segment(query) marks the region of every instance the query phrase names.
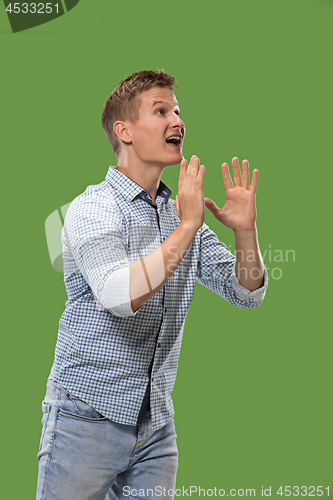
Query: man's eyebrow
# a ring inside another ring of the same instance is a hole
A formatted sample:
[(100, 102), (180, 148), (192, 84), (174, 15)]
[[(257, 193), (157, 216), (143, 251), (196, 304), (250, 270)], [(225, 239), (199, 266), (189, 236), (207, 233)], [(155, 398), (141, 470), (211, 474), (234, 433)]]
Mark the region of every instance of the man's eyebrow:
[[(155, 101), (154, 103), (153, 101), (152, 107), (156, 105), (157, 104), (168, 104), (167, 101)], [(178, 103), (174, 105), (173, 108), (177, 107), (178, 108), (179, 108), (179, 104)]]

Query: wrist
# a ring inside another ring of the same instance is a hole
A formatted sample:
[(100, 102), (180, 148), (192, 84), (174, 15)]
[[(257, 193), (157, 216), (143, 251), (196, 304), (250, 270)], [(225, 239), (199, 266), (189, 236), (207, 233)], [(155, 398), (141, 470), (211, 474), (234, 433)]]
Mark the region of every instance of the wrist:
[(183, 232), (187, 234), (191, 234), (193, 238), (198, 230), (199, 230), (202, 224), (200, 225), (190, 220), (184, 220), (182, 219), (179, 225), (180, 230)]
[(258, 232), (257, 229), (256, 223), (254, 223), (253, 226), (246, 228), (237, 229), (233, 229), (234, 234), (236, 238), (240, 238), (244, 239), (256, 237)]

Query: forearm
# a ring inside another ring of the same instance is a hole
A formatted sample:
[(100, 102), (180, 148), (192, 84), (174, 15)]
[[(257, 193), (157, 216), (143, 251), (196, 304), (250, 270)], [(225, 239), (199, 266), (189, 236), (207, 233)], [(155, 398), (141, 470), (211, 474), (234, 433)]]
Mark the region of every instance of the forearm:
[(134, 312), (158, 292), (167, 282), (176, 270), (186, 253), (196, 233), (198, 228), (192, 224), (181, 222), (174, 232), (156, 249), (150, 254), (139, 260), (132, 262), (129, 267), (130, 271), (130, 294), (132, 309)]
[(256, 226), (254, 224), (254, 228), (250, 230), (244, 230), (234, 231), (235, 235), (236, 259), (235, 268), (235, 272), (238, 280), (241, 285), (248, 290), (253, 291), (259, 288), (263, 285), (264, 277), (264, 265), (259, 246)]

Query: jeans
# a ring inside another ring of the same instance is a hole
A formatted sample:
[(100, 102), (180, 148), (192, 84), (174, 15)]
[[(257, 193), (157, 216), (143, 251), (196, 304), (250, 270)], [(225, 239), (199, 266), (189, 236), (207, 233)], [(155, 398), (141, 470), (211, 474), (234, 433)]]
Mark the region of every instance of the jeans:
[(172, 499), (175, 487), (178, 462), (177, 437), (173, 420), (159, 430), (152, 432), (150, 412), (146, 412), (140, 425), (131, 426), (115, 423), (100, 414), (84, 402), (70, 394), (56, 382), (48, 380), (46, 396), (42, 404), (43, 415), (42, 422), (42, 432), (38, 454), (39, 466), (37, 493), (36, 500), (105, 500), (141, 498), (163, 498)]

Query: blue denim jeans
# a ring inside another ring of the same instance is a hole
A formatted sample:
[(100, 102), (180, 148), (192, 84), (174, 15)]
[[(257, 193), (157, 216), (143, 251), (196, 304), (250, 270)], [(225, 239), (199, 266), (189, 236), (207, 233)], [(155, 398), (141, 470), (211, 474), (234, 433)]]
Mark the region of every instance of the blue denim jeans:
[(38, 455), (39, 465), (37, 492), (36, 500), (105, 500), (141, 498), (163, 498), (172, 499), (175, 487), (178, 462), (178, 454), (174, 421), (170, 422), (161, 429), (152, 433), (150, 412), (146, 412), (140, 425), (134, 426), (123, 425), (111, 421), (77, 398), (70, 394), (56, 382), (48, 380), (46, 396), (42, 404), (43, 415), (42, 422), (42, 433)]

